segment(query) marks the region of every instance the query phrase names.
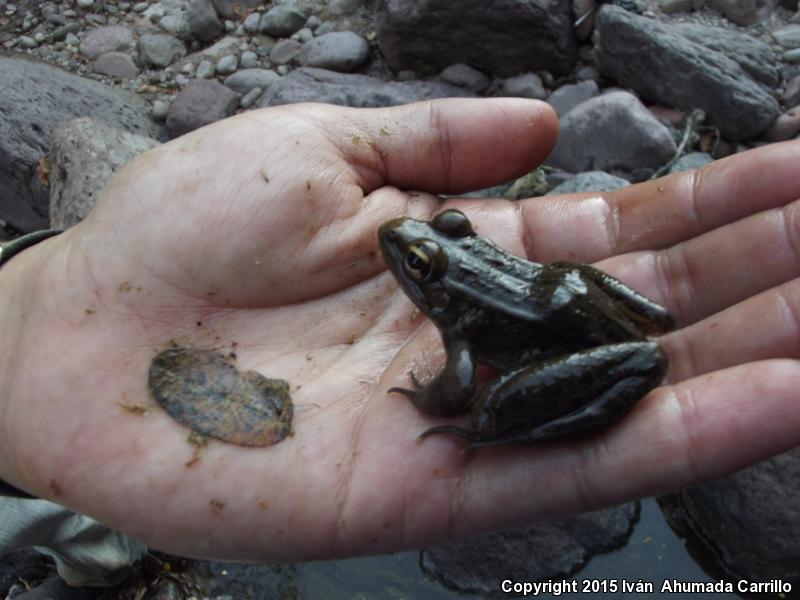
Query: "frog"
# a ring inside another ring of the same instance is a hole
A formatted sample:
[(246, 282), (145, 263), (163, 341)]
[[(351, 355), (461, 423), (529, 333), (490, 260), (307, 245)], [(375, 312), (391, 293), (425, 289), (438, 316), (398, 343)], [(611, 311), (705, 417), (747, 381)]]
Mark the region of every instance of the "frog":
[[(411, 370), (413, 388), (393, 387), (387, 391), (404, 395), (424, 414), (442, 418), (470, 414), (471, 428), (444, 424), (422, 431), (419, 440), (438, 434), (453, 434), (466, 440), (465, 449), (511, 444), (528, 444), (558, 438), (588, 434), (615, 424), (665, 378), (669, 360), (659, 342), (651, 338), (674, 329), (675, 322), (667, 309), (603, 271), (585, 263), (565, 261), (537, 263), (507, 252), (490, 239), (477, 234), (465, 213), (450, 208), (425, 221), (405, 216), (388, 220), (379, 227), (378, 243), (387, 267), (416, 307), (437, 326), (445, 349), (445, 363), (441, 371), (423, 386)], [(479, 364), (489, 368), (496, 376), (485, 383), (479, 381)]]

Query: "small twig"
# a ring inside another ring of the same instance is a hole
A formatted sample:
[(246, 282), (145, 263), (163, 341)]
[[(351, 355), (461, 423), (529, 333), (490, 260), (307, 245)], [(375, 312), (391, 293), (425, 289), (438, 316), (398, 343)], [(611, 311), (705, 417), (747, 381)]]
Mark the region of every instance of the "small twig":
[(698, 126), (705, 118), (705, 112), (699, 108), (693, 110), (687, 117), (682, 138), (672, 159), (658, 169), (651, 175), (650, 179), (655, 179), (659, 177), (669, 170), (683, 155), (693, 133), (696, 133)]

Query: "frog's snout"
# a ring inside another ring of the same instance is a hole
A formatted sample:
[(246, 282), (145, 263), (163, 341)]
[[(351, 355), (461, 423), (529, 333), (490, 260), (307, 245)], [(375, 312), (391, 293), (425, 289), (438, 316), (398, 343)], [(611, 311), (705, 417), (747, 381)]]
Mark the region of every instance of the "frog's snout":
[(397, 217), (399, 218), (392, 219), (382, 224), (379, 229), (379, 238), (382, 240), (396, 240), (399, 236), (399, 230), (407, 219), (404, 217)]

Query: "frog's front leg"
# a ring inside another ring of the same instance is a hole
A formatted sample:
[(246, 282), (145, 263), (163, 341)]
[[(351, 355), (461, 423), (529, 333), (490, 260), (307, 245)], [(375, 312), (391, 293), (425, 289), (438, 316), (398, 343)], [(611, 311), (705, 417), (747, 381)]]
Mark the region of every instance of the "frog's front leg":
[[(476, 390), (476, 371), (477, 367), (474, 353), (469, 344), (443, 336), (446, 353), (446, 363), (440, 374), (423, 386), (413, 390), (397, 387), (389, 389), (389, 393), (396, 392), (407, 396), (423, 413), (435, 416), (451, 416), (469, 412), (472, 400)], [(417, 382), (412, 373), (412, 378)]]
[(511, 443), (525, 443), (579, 433), (607, 426), (620, 419), (643, 397), (660, 383), (666, 372), (669, 360), (656, 342), (631, 342), (604, 346), (559, 357), (510, 372), (495, 379), (481, 391), (475, 400), (472, 416), (473, 431), (448, 426), (436, 427), (423, 432), (422, 437), (438, 433), (457, 434), (470, 440), (469, 448)]

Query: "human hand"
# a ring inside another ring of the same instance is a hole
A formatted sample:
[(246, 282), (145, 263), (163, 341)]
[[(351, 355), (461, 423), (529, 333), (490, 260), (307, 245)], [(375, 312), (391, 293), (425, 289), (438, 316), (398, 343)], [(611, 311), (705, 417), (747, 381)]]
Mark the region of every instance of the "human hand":
[[(776, 241), (773, 231), (789, 232), (800, 181), (793, 182), (798, 145), (774, 146), (726, 160), (698, 174), (683, 174), (613, 193), (530, 200), (517, 204), (500, 201), (441, 201), (433, 195), (403, 193), (398, 188), (450, 193), (491, 185), (527, 172), (545, 156), (555, 140), (554, 116), (543, 104), (519, 100), (454, 100), (369, 111), (309, 105), (254, 111), (198, 131), (141, 156), (114, 178), (88, 219), (65, 234), (23, 252), (0, 271), (0, 280), (21, 282), (4, 295), (3, 331), (14, 331), (16, 353), (1, 364), (0, 475), (16, 485), (89, 514), (156, 547), (179, 554), (237, 559), (296, 559), (382, 552), (431, 544), (451, 537), (593, 508), (686, 485), (727, 472), (798, 443), (800, 420), (793, 409), (794, 361), (761, 359), (794, 358), (797, 334), (790, 316), (790, 282), (797, 267), (788, 242)], [(403, 214), (427, 219), (447, 205), (464, 209), (480, 233), (531, 259), (600, 261), (598, 265), (671, 309), (683, 329), (662, 338), (672, 362), (668, 385), (654, 391), (620, 424), (591, 438), (462, 454), (457, 439), (415, 440), (422, 429), (441, 422), (421, 414), (405, 399), (385, 393), (389, 387), (406, 384), (411, 367), (434, 373), (443, 355), (434, 326), (412, 318), (412, 305), (386, 272), (377, 252), (376, 229), (384, 220)], [(187, 432), (156, 405), (146, 388), (150, 361), (173, 340), (187, 347), (235, 350), (237, 367), (288, 380), (295, 406), (294, 435), (270, 447), (248, 448), (212, 440), (196, 457)]]

